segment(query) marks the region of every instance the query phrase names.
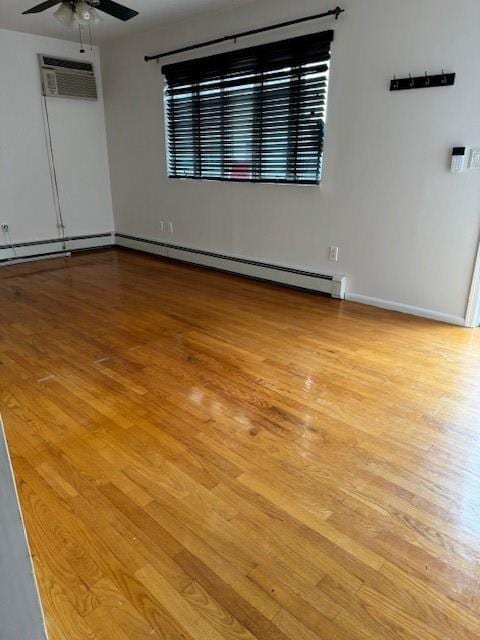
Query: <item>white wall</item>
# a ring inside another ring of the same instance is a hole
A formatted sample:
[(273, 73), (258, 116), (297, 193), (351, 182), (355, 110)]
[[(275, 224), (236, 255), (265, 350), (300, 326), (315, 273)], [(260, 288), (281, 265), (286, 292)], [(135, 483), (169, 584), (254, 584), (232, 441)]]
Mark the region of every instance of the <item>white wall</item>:
[[(350, 275), (350, 294), (421, 308), (426, 312), (453, 320), (464, 317), (479, 236), (480, 208), (480, 170), (453, 175), (447, 170), (451, 145), (480, 146), (480, 37), (480, 2), (472, 0), (342, 0), (347, 11), (334, 26), (336, 33), (333, 53), (324, 180), (320, 187), (265, 185), (168, 180), (166, 176), (161, 65), (143, 63), (143, 55), (331, 8), (335, 3), (328, 0), (264, 0), (245, 8), (178, 24), (112, 43), (102, 49), (108, 138), (114, 211), (117, 230), (125, 233), (314, 270), (335, 271)], [(442, 70), (457, 72), (456, 87), (396, 93), (388, 92), (390, 77)], [(331, 27), (329, 20), (239, 41), (239, 47)], [(340, 246), (340, 262), (336, 265), (328, 261), (328, 245)], [(159, 231), (159, 220), (174, 221), (174, 236)], [(192, 54), (196, 56), (228, 49), (230, 43)]]
[[(13, 243), (52, 239), (59, 237), (55, 209), (55, 204), (49, 167), (39, 68), (37, 54), (41, 53), (80, 60), (79, 44), (0, 29), (0, 223), (9, 223)], [(110, 232), (114, 229), (106, 141), (103, 100), (100, 94), (99, 102), (49, 98), (48, 102), (60, 195), (67, 235), (74, 236)], [(86, 53), (82, 58), (93, 62), (98, 75), (98, 87), (101, 93), (100, 61), (98, 49)], [(6, 242), (0, 232), (0, 246)]]

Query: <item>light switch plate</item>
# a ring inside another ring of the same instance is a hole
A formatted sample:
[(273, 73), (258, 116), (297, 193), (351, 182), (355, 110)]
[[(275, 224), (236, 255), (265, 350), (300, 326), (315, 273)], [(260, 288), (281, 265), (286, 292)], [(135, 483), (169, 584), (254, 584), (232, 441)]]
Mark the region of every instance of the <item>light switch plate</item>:
[(476, 148), (471, 150), (469, 168), (480, 168), (480, 149)]
[(338, 262), (339, 258), (339, 248), (334, 246), (331, 246), (329, 249), (329, 260), (331, 261)]

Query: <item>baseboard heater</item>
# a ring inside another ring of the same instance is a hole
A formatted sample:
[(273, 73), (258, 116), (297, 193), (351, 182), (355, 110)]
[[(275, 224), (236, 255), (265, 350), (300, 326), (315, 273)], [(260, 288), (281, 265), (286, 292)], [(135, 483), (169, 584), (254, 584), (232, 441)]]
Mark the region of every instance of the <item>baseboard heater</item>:
[(65, 239), (51, 239), (5, 245), (0, 245), (0, 266), (18, 263), (28, 260), (37, 259), (59, 257), (63, 255), (68, 255), (72, 252), (83, 250), (100, 248), (110, 246), (114, 243), (114, 234), (110, 232), (98, 234), (66, 237)]
[(129, 235), (122, 233), (115, 233), (115, 244), (123, 247), (142, 251), (185, 262), (192, 263), (210, 268), (231, 272), (240, 275), (273, 282), (285, 285), (324, 293), (338, 299), (345, 299), (347, 278), (342, 275), (317, 273), (299, 269), (273, 264), (186, 247), (174, 245), (154, 240)]

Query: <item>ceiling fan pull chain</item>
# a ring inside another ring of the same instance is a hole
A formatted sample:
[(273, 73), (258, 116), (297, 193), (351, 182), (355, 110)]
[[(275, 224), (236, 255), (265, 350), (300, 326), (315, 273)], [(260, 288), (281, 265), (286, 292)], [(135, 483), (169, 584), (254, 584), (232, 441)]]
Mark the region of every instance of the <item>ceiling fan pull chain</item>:
[(82, 27), (79, 23), (79, 35), (80, 49), (80, 53), (85, 53), (85, 51), (83, 41), (83, 36)]

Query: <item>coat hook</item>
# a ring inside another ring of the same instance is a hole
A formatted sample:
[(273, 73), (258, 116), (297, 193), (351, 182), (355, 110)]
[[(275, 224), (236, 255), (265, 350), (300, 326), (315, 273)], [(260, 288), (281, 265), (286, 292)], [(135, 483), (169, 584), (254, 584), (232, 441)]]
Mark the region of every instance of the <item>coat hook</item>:
[(456, 73), (447, 73), (443, 68), (440, 73), (433, 75), (426, 71), (425, 70), (424, 75), (413, 76), (410, 72), (407, 77), (398, 78), (394, 74), (390, 84), (390, 90), (393, 91), (418, 89), (436, 87), (447, 87), (455, 84)]

